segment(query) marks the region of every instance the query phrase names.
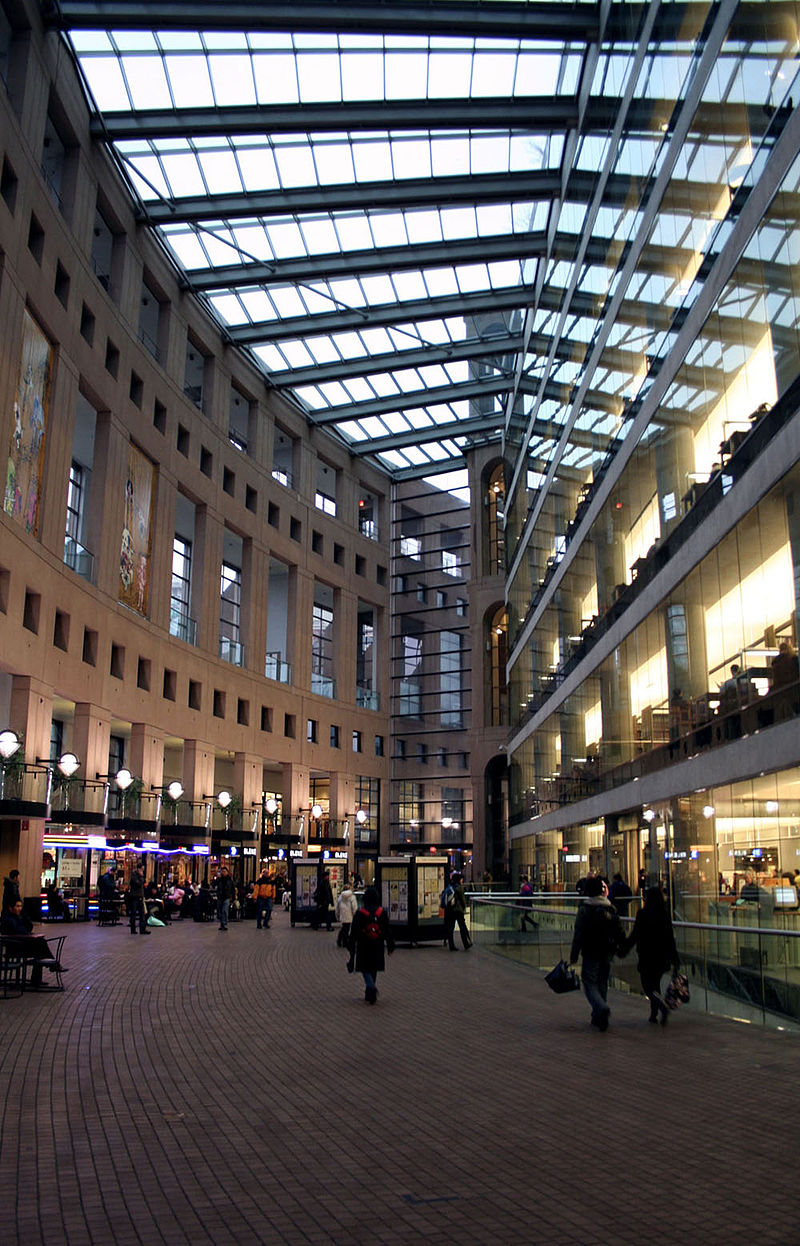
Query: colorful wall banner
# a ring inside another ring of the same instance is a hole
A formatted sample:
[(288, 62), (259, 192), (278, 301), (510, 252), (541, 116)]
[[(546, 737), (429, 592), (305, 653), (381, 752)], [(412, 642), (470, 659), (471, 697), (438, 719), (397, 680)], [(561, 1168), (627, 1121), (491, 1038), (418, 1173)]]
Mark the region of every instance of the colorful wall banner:
[(26, 309), (24, 313), (20, 366), (14, 405), (14, 422), (10, 441), (3, 511), (23, 525), (30, 534), (37, 535), (43, 464), (45, 434), (49, 405), (52, 364), (52, 349), (41, 328)]
[(125, 507), (120, 559), (120, 582), (119, 601), (141, 614), (146, 616), (148, 608), (152, 528), (152, 507), (154, 492), (155, 466), (138, 448), (131, 444), (128, 453), (128, 469), (125, 487)]

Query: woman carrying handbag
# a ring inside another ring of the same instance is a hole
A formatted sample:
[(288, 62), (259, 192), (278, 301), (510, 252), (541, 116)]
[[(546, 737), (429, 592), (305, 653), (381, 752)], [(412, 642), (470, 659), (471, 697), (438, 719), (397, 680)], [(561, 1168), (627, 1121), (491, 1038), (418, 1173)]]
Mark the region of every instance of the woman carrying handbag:
[(661, 992), (661, 977), (671, 967), (676, 975), (680, 964), (671, 919), (661, 887), (650, 887), (645, 892), (644, 903), (636, 917), (633, 930), (627, 942), (626, 951), (636, 946), (638, 954), (638, 966), (643, 992), (648, 996), (650, 1003), (649, 1023), (656, 1024), (660, 1016), (662, 1025), (667, 1023), (670, 1009)]

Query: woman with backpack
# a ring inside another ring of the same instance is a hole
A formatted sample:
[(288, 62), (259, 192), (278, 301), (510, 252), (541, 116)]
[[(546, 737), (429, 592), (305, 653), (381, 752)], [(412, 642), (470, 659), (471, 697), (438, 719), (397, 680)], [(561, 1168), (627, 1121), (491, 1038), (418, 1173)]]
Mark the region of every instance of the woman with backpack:
[(362, 973), (365, 985), (365, 1002), (375, 1005), (378, 992), (376, 982), (378, 972), (385, 969), (384, 948), (391, 954), (394, 950), (394, 943), (389, 926), (388, 913), (380, 905), (377, 890), (373, 887), (368, 887), (364, 894), (362, 906), (356, 911), (351, 924), (348, 942), (350, 957), (347, 963), (348, 973), (355, 969)]
[(663, 891), (659, 886), (646, 889), (643, 906), (637, 914), (632, 932), (627, 942), (626, 951), (636, 946), (638, 954), (638, 967), (643, 992), (650, 1000), (650, 1023), (656, 1024), (660, 1014), (662, 1026), (668, 1021), (669, 1009), (660, 989), (662, 975), (671, 967), (677, 975), (680, 963), (671, 920)]

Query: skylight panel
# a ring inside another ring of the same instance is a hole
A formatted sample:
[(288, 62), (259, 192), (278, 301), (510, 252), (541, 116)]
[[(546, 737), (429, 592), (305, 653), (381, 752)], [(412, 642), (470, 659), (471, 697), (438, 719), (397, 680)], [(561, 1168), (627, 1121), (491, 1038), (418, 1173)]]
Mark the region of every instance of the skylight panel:
[(406, 301), (413, 299), (424, 299), (427, 295), (425, 284), (419, 272), (401, 272), (393, 275), (393, 284), (399, 299)]
[[(497, 53), (479, 52), (474, 56), (472, 76), (472, 97), (513, 95), (516, 67), (516, 56), (507, 52)], [(535, 88), (527, 93), (547, 91), (547, 86), (542, 86), (538, 77)], [(551, 89), (548, 93), (555, 93)]]
[(332, 296), (338, 303), (348, 307), (360, 307), (364, 305), (365, 299), (363, 291), (358, 281), (351, 278), (343, 278), (329, 282), (329, 289)]
[(118, 59), (112, 56), (94, 59), (90, 58), (82, 61), (82, 65), (89, 87), (100, 110), (119, 110), (131, 107), (127, 86)]
[(100, 30), (87, 31), (81, 30), (71, 31), (69, 37), (77, 54), (113, 53), (112, 43), (107, 32)]
[(272, 300), (280, 318), (288, 318), (294, 316), (302, 316), (305, 312), (305, 307), (297, 291), (289, 287), (280, 287), (271, 289)]
[[(278, 223), (269, 223), (265, 225), (263, 231), (266, 235), (272, 255), (276, 257), (285, 258), (304, 255), (307, 253), (303, 236), (296, 224), (292, 221), (282, 221)], [(236, 237), (239, 242), (238, 231)]]
[(356, 180), (352, 149), (349, 144), (316, 144), (313, 148), (313, 154), (319, 181), (321, 185), (349, 183)]
[(332, 222), (329, 218), (306, 218), (298, 222), (297, 227), (304, 241), (307, 254), (312, 255), (339, 252), (341, 248), (339, 240)]
[(454, 270), (450, 268), (426, 269), (423, 275), (426, 289), (430, 297), (442, 296), (457, 293), (458, 287)]
[[(364, 328), (359, 335), (359, 343), (363, 351), (372, 356), (390, 352), (395, 349), (406, 349), (406, 338), (403, 339), (402, 345), (397, 345), (384, 328)], [(342, 334), (335, 337), (337, 345), (342, 346), (342, 341), (351, 335)], [(347, 357), (355, 357), (352, 353)]]
[(308, 348), (308, 344), (298, 339), (293, 339), (281, 343), (282, 349), (291, 368), (298, 368), (312, 366), (316, 361)]
[(168, 235), (169, 244), (184, 268), (188, 271), (195, 269), (207, 269), (209, 263), (207, 254), (194, 232)]
[(254, 353), (260, 358), (269, 373), (277, 373), (286, 370), (289, 365), (281, 351), (274, 345), (270, 343), (255, 348)]
[[(442, 366), (442, 370), (446, 379), (446, 383), (452, 384), (465, 383), (471, 379), (470, 370), (470, 363), (466, 360), (457, 360)], [(420, 371), (422, 376), (426, 377), (426, 369), (421, 367)]]
[[(383, 413), (383, 422), (391, 433), (401, 433), (407, 431), (412, 427), (417, 427), (407, 418), (408, 412), (397, 412)], [(430, 427), (430, 421), (428, 420), (425, 426)]]
[(357, 181), (389, 181), (393, 178), (392, 155), (388, 140), (382, 139), (375, 141), (368, 141), (360, 140), (353, 145), (353, 158)]
[(408, 242), (414, 243), (437, 242), (443, 240), (441, 219), (438, 211), (426, 210), (408, 211), (404, 216)]
[[(427, 99), (428, 71), (428, 58), (426, 52), (387, 52), (384, 68), (385, 76), (385, 96), (386, 100), (417, 98)], [(387, 38), (387, 47), (390, 42)]]
[(281, 146), (275, 149), (275, 158), (282, 187), (287, 188), (313, 185), (317, 185), (318, 181), (310, 147), (294, 145), (285, 147)]
[(361, 279), (361, 284), (367, 304), (371, 306), (389, 303), (393, 301), (395, 293), (395, 289), (388, 275), (382, 275), (366, 276)]
[(212, 194), (237, 193), (243, 188), (236, 159), (232, 151), (203, 154), (199, 161), (208, 189)]
[(297, 54), (297, 70), (300, 87), (300, 102), (341, 102), (341, 84), (338, 54)]
[(391, 468), (401, 469), (408, 465), (405, 459), (397, 450), (392, 450), (388, 451), (381, 451), (378, 455), (379, 460), (383, 462)]
[(515, 68), (514, 94), (518, 96), (529, 95), (556, 95), (558, 91), (558, 75), (562, 55), (540, 51), (520, 53)]
[(346, 395), (345, 401), (349, 402), (368, 401), (375, 398), (375, 391), (371, 385), (363, 378), (359, 377), (353, 377), (342, 383), (342, 387)]
[(473, 174), (509, 171), (509, 137), (492, 135), (485, 137), (473, 137), (470, 141), (470, 170)]
[(208, 63), (217, 105), (222, 106), (254, 105), (257, 101), (250, 57), (245, 55), (214, 55), (209, 57)]
[(126, 163), (135, 189), (144, 202), (150, 201), (159, 196), (168, 198), (171, 193), (160, 163), (155, 157), (137, 157), (133, 159), (128, 159)]
[(237, 263), (240, 258), (239, 252), (233, 244), (229, 231), (212, 232), (205, 229), (202, 233), (203, 244), (208, 254), (211, 267), (224, 266)]
[(171, 197), (177, 198), (202, 195), (206, 194), (206, 186), (202, 177), (198, 160), (194, 154), (164, 154), (161, 160), (170, 188)]
[(328, 313), (334, 310), (335, 306), (328, 292), (322, 287), (310, 284), (304, 284), (301, 289), (303, 299), (310, 314), (321, 313)]
[(229, 255), (228, 263), (236, 262), (237, 257), (246, 262), (248, 259), (264, 261), (274, 259), (274, 252), (263, 226), (257, 223), (234, 223), (229, 233), (237, 251), (237, 255)]
[(384, 88), (383, 67), (383, 56), (379, 53), (344, 53), (341, 58), (342, 94), (345, 101), (372, 100), (382, 100)]
[(243, 308), (236, 294), (214, 294), (209, 296), (209, 302), (217, 315), (225, 324), (233, 326), (245, 323), (246, 319)]
[(154, 33), (146, 30), (114, 30), (112, 34), (113, 43), (121, 53), (130, 52), (148, 52), (155, 53), (159, 50)]
[(370, 373), (370, 381), (377, 394), (382, 397), (387, 397), (398, 394), (401, 391), (393, 375), (388, 373)]
[(273, 303), (263, 290), (259, 290), (241, 291), (240, 298), (243, 306), (252, 322), (271, 321), (278, 317)]
[(441, 52), (432, 52), (429, 61), (429, 73), (428, 98), (444, 98), (469, 97), (471, 85), (473, 57), (471, 53)]
[[(363, 357), (369, 353), (378, 353), (377, 351), (366, 346), (360, 334), (353, 332), (341, 332), (332, 336), (332, 344), (344, 359), (353, 359)], [(381, 349), (389, 349), (391, 344), (389, 346)]]
[(344, 214), (337, 216), (334, 221), (334, 225), (344, 251), (357, 250), (370, 250), (374, 245), (369, 223), (362, 213), (355, 213), (350, 215)]
[(214, 105), (215, 99), (207, 59), (203, 56), (189, 56), (169, 56), (165, 58), (165, 66), (175, 106), (179, 108), (190, 107), (209, 107)]
[(470, 169), (470, 145), (469, 138), (465, 136), (458, 136), (448, 137), (444, 136), (435, 138), (431, 143), (432, 167), (434, 176), (457, 176), (469, 174)]
[(419, 369), (419, 377), (422, 380), (424, 387), (432, 388), (449, 384), (450, 379), (444, 369), (439, 365), (428, 365)]
[(432, 176), (430, 143), (428, 140), (406, 139), (399, 139), (395, 137), (391, 142), (391, 153), (394, 175), (397, 179), (428, 177)]
[(258, 104), (298, 103), (300, 98), (295, 59), (292, 54), (254, 55), (252, 59), (252, 70), (255, 81)]
[(141, 110), (172, 107), (172, 101), (163, 64), (159, 57), (124, 57), (121, 62), (123, 71), (128, 84), (133, 109)]
[(376, 247), (397, 246), (405, 246), (410, 240), (405, 218), (400, 212), (374, 212), (369, 215), (368, 220)]
[(490, 284), (488, 270), (485, 264), (459, 265), (455, 270), (456, 279), (458, 283), (459, 290), (463, 293), (474, 291), (484, 291), (490, 289)]
[(476, 208), (467, 207), (463, 208), (444, 208), (441, 212), (442, 232), (446, 240), (475, 237), (477, 233), (477, 220), (479, 219), (480, 209), (476, 218)]
[(488, 265), (490, 284), (493, 289), (503, 288), (519, 284), (521, 280), (521, 269), (520, 262), (515, 260), (495, 261)]
[(295, 396), (313, 410), (317, 411), (327, 409), (328, 405), (317, 387), (313, 386), (301, 386), (295, 388), (294, 392)]

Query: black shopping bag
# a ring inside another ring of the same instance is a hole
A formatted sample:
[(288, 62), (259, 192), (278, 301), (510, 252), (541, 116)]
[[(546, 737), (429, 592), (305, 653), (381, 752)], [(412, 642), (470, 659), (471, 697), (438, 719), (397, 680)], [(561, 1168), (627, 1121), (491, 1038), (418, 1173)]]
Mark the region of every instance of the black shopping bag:
[(566, 993), (580, 989), (580, 981), (576, 972), (570, 968), (568, 962), (561, 960), (545, 977), (545, 981), (552, 991), (558, 994)]

